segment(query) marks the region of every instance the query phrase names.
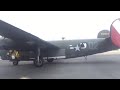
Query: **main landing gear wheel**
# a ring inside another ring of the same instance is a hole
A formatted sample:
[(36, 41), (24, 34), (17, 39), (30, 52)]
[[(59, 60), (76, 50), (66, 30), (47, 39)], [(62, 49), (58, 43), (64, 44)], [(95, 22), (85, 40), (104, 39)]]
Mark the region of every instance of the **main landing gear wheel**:
[(43, 61), (44, 63), (43, 59), (38, 59), (40, 60), (35, 60), (33, 61), (35, 66), (38, 67), (44, 66), (43, 65)]
[(54, 59), (52, 57), (51, 59), (47, 59), (47, 62), (51, 63), (51, 61), (52, 63)]
[(14, 66), (18, 65), (18, 61), (13, 61), (13, 65), (16, 65)]

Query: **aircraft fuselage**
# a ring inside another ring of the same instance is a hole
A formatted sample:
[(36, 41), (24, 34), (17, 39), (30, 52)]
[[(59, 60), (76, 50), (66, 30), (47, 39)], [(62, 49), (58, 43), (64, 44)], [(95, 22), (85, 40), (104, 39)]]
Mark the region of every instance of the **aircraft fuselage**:
[(77, 40), (64, 40), (54, 41), (50, 41), (48, 42), (60, 48), (59, 50), (55, 50), (53, 49), (49, 50), (48, 55), (53, 56), (55, 56), (56, 53), (56, 56), (66, 56), (67, 58), (76, 57), (91, 55), (93, 54), (100, 53), (112, 50), (119, 49), (113, 45), (110, 39), (111, 38), (104, 39), (106, 38), (101, 39), (103, 38), (99, 39), (87, 39), (81, 40), (83, 39)]
[[(51, 41), (47, 41), (50, 43), (58, 47), (58, 49), (50, 48), (41, 48), (41, 55), (45, 57), (53, 57), (62, 56), (66, 56), (66, 58), (78, 57), (91, 55), (93, 54), (100, 53), (112, 50), (119, 49), (113, 45), (110, 39), (111, 38), (103, 39), (105, 38), (101, 39), (103, 38), (99, 39), (87, 39), (81, 40), (83, 39), (73, 40), (65, 40)], [(0, 47), (2, 49), (9, 50), (13, 49), (22, 51), (28, 51), (28, 52), (33, 51), (37, 48), (36, 47), (35, 45), (29, 45), (29, 44), (27, 45), (23, 43), (17, 42), (19, 43), (15, 43), (13, 40), (7, 39), (1, 39), (0, 42), (1, 42)]]

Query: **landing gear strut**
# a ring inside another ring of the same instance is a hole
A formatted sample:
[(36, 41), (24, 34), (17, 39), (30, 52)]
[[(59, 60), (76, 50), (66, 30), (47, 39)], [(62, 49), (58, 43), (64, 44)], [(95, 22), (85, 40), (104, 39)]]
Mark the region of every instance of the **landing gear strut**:
[(43, 59), (44, 58), (40, 56), (40, 48), (38, 48), (37, 51), (37, 57), (33, 62), (36, 67), (39, 67), (43, 66), (43, 61), (44, 63)]
[(87, 56), (83, 56), (85, 57), (85, 60), (87, 60)]

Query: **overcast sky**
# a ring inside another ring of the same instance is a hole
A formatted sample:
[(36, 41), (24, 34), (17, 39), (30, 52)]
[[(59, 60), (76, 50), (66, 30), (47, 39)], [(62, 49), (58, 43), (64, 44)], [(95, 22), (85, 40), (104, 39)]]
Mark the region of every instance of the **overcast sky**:
[(97, 34), (102, 30), (110, 30), (110, 26), (113, 20), (117, 18), (120, 18), (120, 11), (0, 11), (0, 19), (9, 23), (21, 29), (39, 37), (40, 38), (47, 41), (48, 40), (61, 40), (61, 37), (65, 37), (67, 40), (72, 39), (88, 39), (97, 38)]

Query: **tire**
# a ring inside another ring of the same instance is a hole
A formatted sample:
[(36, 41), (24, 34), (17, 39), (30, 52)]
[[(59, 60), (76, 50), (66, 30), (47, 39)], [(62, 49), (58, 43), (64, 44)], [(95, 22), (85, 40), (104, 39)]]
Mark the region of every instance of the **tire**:
[(51, 63), (51, 61), (52, 63), (54, 59), (52, 57), (51, 59), (47, 59), (47, 62)]
[(42, 67), (43, 65), (43, 59), (38, 60), (40, 61), (36, 60), (33, 61), (33, 62), (36, 67)]
[(18, 61), (13, 61), (13, 65), (15, 66), (18, 65)]

